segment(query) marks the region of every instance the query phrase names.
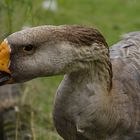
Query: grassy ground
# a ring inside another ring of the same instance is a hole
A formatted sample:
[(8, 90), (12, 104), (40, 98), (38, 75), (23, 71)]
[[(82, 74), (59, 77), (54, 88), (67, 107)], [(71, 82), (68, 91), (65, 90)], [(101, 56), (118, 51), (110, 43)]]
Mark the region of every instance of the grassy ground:
[[(36, 26), (46, 24), (53, 24), (57, 25), (62, 24), (80, 24), (89, 26), (93, 26), (97, 28), (102, 32), (110, 46), (118, 40), (120, 35), (127, 32), (139, 30), (140, 28), (140, 17), (139, 19), (140, 7), (139, 0), (57, 0), (58, 6), (58, 12), (52, 12), (48, 10), (44, 10), (42, 7), (43, 0), (19, 0), (21, 1), (15, 0), (0, 0), (0, 41), (5, 37), (12, 32), (19, 30), (24, 26)], [(43, 140), (61, 140), (55, 131), (53, 126), (51, 114), (52, 110), (53, 102), (53, 98), (56, 90), (63, 76), (56, 76), (58, 77), (43, 78), (35, 80), (29, 82), (29, 86), (24, 92), (22, 100), (31, 103), (34, 107), (41, 111), (42, 114), (40, 118), (39, 125), (36, 129), (38, 131), (37, 135), (38, 139)], [(44, 122), (44, 120), (42, 116), (46, 117)]]

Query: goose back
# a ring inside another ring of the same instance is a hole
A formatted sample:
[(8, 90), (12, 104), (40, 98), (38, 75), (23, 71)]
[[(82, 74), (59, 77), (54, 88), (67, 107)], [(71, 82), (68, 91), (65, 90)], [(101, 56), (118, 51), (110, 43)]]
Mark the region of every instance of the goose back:
[(110, 48), (110, 56), (112, 64), (113, 76), (113, 81), (115, 84), (114, 90), (118, 91), (117, 94), (123, 95), (128, 98), (128, 102), (124, 103), (126, 110), (121, 110), (124, 111), (126, 116), (125, 118), (129, 123), (130, 121), (132, 122), (129, 129), (132, 133), (132, 129), (134, 133), (131, 134), (124, 138), (122, 139), (131, 140), (139, 140), (140, 138), (140, 32), (132, 32), (127, 34), (126, 34), (122, 37), (121, 41), (114, 45)]

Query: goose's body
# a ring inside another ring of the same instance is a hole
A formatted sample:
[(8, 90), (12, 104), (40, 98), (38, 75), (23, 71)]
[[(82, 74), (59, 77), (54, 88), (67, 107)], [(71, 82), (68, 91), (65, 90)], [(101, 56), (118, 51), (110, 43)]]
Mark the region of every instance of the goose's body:
[[(92, 76), (87, 72), (79, 72), (68, 76), (66, 75), (59, 88), (56, 95), (54, 113), (54, 121), (57, 129), (60, 134), (67, 140), (101, 140), (140, 140), (140, 60), (140, 32), (136, 32), (127, 34), (121, 41), (114, 45), (110, 49), (110, 55), (112, 66), (113, 76), (112, 80), (113, 84), (111, 92), (104, 96), (98, 97), (102, 90), (100, 86), (99, 89), (93, 86), (96, 84), (90, 81)], [(94, 93), (97, 89), (97, 95)]]
[[(32, 134), (30, 122), (31, 117), (31, 113), (30, 106), (19, 104), (17, 98), (19, 98), (22, 92), (21, 89), (23, 89), (23, 85), (19, 84), (15, 84), (13, 85), (9, 85), (1, 86), (0, 89), (0, 140), (16, 140), (14, 139), (25, 140), (29, 139), (31, 140), (33, 139)], [(18, 132), (18, 136), (17, 134)]]
[[(8, 139), (12, 140), (13, 138), (14, 137), (9, 135), (9, 134), (13, 134), (15, 130), (16, 129), (12, 128), (13, 126), (16, 127), (13, 124), (15, 123), (15, 119), (14, 121), (13, 116), (15, 114), (14, 107), (16, 103), (14, 102), (16, 102), (16, 98), (20, 95), (20, 88), (17, 84), (15, 85), (9, 85), (1, 86), (0, 89), (0, 139), (3, 140), (8, 140)], [(12, 126), (9, 127), (9, 125), (11, 125), (12, 123)]]
[[(110, 49), (110, 58), (108, 47), (106, 42), (102, 35), (96, 29), (79, 26), (43, 26), (29, 29), (15, 33), (9, 36), (6, 41), (1, 44), (2, 48), (7, 47), (6, 43), (8, 42), (10, 49), (5, 55), (6, 59), (5, 65), (0, 65), (0, 70), (10, 73), (0, 81), (2, 83), (14, 81), (19, 82), (27, 81), (33, 78), (43, 76), (47, 76), (59, 74), (65, 74), (64, 78), (59, 87), (56, 94), (53, 115), (55, 125), (58, 132), (65, 140), (140, 140), (140, 128), (139, 124), (140, 120), (140, 100), (139, 102), (140, 96), (139, 92), (140, 90), (140, 66), (139, 59), (140, 57), (139, 32), (130, 34), (117, 44)], [(11, 62), (10, 67), (8, 66), (9, 58)]]
[(6, 104), (3, 102), (7, 102), (7, 106), (9, 106), (8, 103), (12, 103), (9, 101), (13, 101), (14, 103), (14, 99), (16, 102), (16, 100), (21, 94), (21, 85), (17, 84), (13, 84), (15, 85), (9, 85), (1, 86), (0, 89), (0, 103), (3, 104), (3, 103)]

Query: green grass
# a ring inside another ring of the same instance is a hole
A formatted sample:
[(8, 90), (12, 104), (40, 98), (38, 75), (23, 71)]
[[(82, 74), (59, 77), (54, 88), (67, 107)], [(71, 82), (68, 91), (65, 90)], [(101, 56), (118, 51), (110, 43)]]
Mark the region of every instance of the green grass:
[[(58, 11), (55, 13), (42, 9), (41, 6), (43, 0), (33, 0), (35, 1), (29, 0), (1, 0), (0, 3), (0, 41), (5, 37), (12, 32), (19, 30), (24, 26), (28, 25), (33, 26), (48, 24), (53, 24), (57, 25), (64, 24), (79, 24), (96, 27), (102, 32), (110, 46), (114, 43), (118, 41), (121, 34), (126, 33), (131, 31), (135, 31), (140, 29), (140, 17), (139, 19), (140, 7), (139, 0), (58, 0)], [(41, 111), (42, 115), (40, 117), (39, 125), (36, 129), (38, 133), (35, 135), (38, 135), (40, 140), (61, 140), (55, 131), (53, 126), (51, 113), (53, 104), (53, 99), (55, 95), (55, 92), (63, 76), (56, 76), (58, 77), (43, 78), (35, 80), (29, 82), (29, 86), (24, 93), (22, 99), (24, 102), (28, 102), (33, 105), (33, 107)], [(46, 121), (42, 121), (42, 119), (44, 116)]]

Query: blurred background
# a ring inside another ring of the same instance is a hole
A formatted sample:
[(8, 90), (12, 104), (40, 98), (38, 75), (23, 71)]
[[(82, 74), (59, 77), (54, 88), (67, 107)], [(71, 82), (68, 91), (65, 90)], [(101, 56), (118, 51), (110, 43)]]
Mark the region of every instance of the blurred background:
[[(7, 36), (13, 32), (24, 29), (25, 28), (47, 24), (52, 24), (56, 25), (65, 24), (79, 24), (88, 26), (92, 26), (100, 30), (106, 39), (109, 45), (110, 46), (119, 40), (120, 35), (128, 32), (140, 30), (140, 0), (0, 0), (0, 42)], [(56, 132), (52, 120), (52, 115), (53, 99), (55, 95), (55, 92), (59, 84), (62, 79), (62, 76), (55, 76), (57, 77), (44, 78), (40, 78), (27, 83), (26, 88), (22, 91), (23, 93), (21, 98), (21, 102), (25, 103), (30, 104), (34, 110), (38, 112), (33, 115), (35, 120), (33, 124), (34, 131), (35, 131), (34, 136), (36, 140), (61, 140), (61, 139)]]

